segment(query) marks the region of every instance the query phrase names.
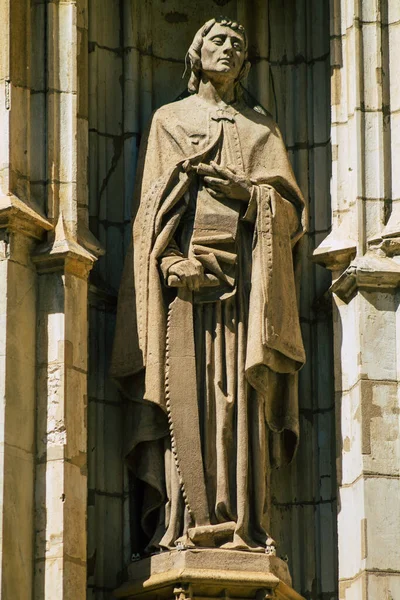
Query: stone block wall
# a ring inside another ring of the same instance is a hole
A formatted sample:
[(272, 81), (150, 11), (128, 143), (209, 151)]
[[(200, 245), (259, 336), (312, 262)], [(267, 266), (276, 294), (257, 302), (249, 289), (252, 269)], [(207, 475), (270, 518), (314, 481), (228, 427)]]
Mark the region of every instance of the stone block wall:
[(314, 248), (328, 235), (331, 225), (331, 212), (329, 186), (331, 174), (329, 9), (328, 2), (310, 2), (301, 2), (270, 2), (269, 26), (270, 30), (270, 89), (269, 106), (283, 132), (293, 167), (304, 195), (308, 198), (310, 209), (309, 231), (302, 250), (302, 287), (300, 312), (307, 357), (307, 363), (300, 373), (300, 413), (301, 423), (299, 451), (292, 467), (272, 473), (274, 534), (279, 541), (281, 554), (288, 557), (295, 588), (307, 598), (334, 600), (337, 596), (337, 570), (335, 442), (335, 409), (333, 387), (333, 359), (330, 299), (327, 293), (330, 283), (330, 275), (320, 267), (310, 264), (309, 258)]
[(104, 3), (100, 0), (89, 0), (89, 208), (91, 230), (106, 248), (106, 254), (98, 262), (91, 275), (88, 422), (88, 600), (109, 599), (131, 557), (131, 544), (129, 528), (129, 479), (123, 465), (124, 403), (108, 376), (116, 306), (116, 296), (129, 239), (135, 169), (141, 133), (154, 109), (177, 98), (185, 88), (184, 56), (196, 30), (208, 19), (222, 13), (237, 19), (246, 26), (250, 40), (250, 57), (253, 65), (247, 86), (251, 94), (273, 114), (282, 130), (298, 181), (310, 204), (310, 231), (303, 245), (303, 280), (301, 316), (308, 361), (300, 376), (301, 440), (299, 452), (293, 466), (273, 474), (273, 534), (279, 543), (278, 554), (287, 557), (296, 588), (308, 599), (332, 600), (337, 597), (337, 567), (335, 448), (335, 432), (332, 335), (330, 301), (325, 295), (330, 283), (330, 275), (324, 268), (310, 264), (309, 256), (330, 231), (331, 219), (329, 184), (331, 174), (329, 6), (327, 0), (203, 0), (124, 0)]
[(397, 501), (399, 490), (400, 431), (399, 424), (399, 298), (398, 287), (400, 283), (399, 246), (400, 221), (399, 204), (399, 89), (400, 65), (397, 56), (400, 28), (400, 6), (390, 0), (335, 1), (331, 2), (332, 86), (332, 232), (316, 251), (316, 259), (333, 271), (335, 363), (335, 392), (337, 416), (337, 439), (339, 594), (340, 600), (376, 598), (398, 598), (400, 587), (400, 507)]
[(129, 559), (129, 554), (123, 552), (124, 532), (128, 531), (128, 519), (124, 525), (124, 467), (122, 446), (123, 428), (123, 405), (119, 394), (108, 375), (115, 319), (116, 296), (128, 240), (131, 209), (131, 200), (125, 190), (129, 179), (125, 174), (126, 145), (123, 122), (124, 116), (124, 46), (122, 34), (123, 21), (120, 3), (91, 0), (89, 6), (89, 29), (88, 52), (89, 87), (89, 221), (91, 230), (106, 249), (106, 253), (93, 271), (89, 291), (89, 366), (88, 399), (88, 600), (110, 598), (122, 569)]

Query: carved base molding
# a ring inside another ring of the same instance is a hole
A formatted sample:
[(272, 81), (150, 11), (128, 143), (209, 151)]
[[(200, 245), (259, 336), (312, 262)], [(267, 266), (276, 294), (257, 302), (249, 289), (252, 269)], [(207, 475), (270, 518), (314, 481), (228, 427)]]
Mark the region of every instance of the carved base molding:
[(132, 563), (128, 570), (129, 581), (114, 592), (114, 597), (135, 600), (219, 600), (243, 600), (247, 599), (262, 600), (272, 599), (277, 600), (305, 600), (291, 588), (291, 577), (286, 563), (277, 557), (247, 552), (207, 549), (186, 550), (166, 552)]

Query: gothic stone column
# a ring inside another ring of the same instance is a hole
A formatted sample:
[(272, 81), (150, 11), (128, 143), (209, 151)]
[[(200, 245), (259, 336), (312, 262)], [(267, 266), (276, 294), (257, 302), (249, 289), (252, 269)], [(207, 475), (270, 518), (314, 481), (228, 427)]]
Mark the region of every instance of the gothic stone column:
[[(31, 260), (30, 253), (42, 231), (40, 224), (46, 224), (37, 214), (37, 221), (17, 217), (26, 217), (25, 213), (15, 211), (10, 205), (13, 200), (9, 197), (2, 197), (0, 203), (0, 408), (0, 596), (6, 598), (31, 598), (33, 566), (33, 521), (35, 462), (34, 452), (35, 408), (35, 339), (36, 317), (36, 272)], [(30, 223), (31, 227), (30, 235), (26, 234)]]
[(2, 41), (0, 52), (0, 128), (3, 137), (0, 149), (0, 448), (0, 597), (43, 600), (86, 598), (86, 487), (87, 275), (101, 249), (87, 229), (87, 136), (87, 8), (85, 0), (41, 2), (33, 0), (0, 0), (0, 30)]
[[(31, 259), (31, 252), (52, 226), (42, 212), (41, 195), (43, 175), (42, 168), (42, 139), (38, 133), (41, 121), (42, 83), (37, 75), (36, 64), (30, 60), (30, 44), (35, 44), (36, 58), (40, 63), (42, 46), (31, 31), (31, 17), (39, 26), (42, 7), (37, 6), (30, 11), (30, 3), (1, 0), (0, 5), (0, 129), (1, 133), (0, 156), (0, 597), (31, 600), (33, 587), (35, 446), (35, 391), (36, 373), (35, 364), (37, 281), (36, 270)], [(39, 128), (31, 127), (30, 117), (31, 97), (36, 110), (35, 122)], [(31, 152), (33, 137), (35, 152)], [(37, 93), (31, 96), (33, 87)]]
[(73, 599), (86, 598), (87, 508), (87, 401), (88, 275), (101, 249), (88, 230), (87, 185), (88, 139), (87, 0), (50, 1), (47, 5), (47, 63), (48, 83), (47, 116), (47, 212), (55, 227), (47, 241), (35, 250), (32, 257), (38, 272), (37, 369), (36, 485), (36, 511), (34, 600)]
[(58, 252), (35, 256), (39, 274), (38, 293), (39, 311), (38, 322), (37, 371), (36, 491), (36, 545), (35, 600), (59, 598), (86, 598), (86, 576), (87, 444), (87, 277), (93, 261), (83, 252), (71, 251), (66, 243)]
[(333, 271), (336, 403), (337, 407), (337, 464), (339, 487), (338, 517), (340, 600), (376, 598), (395, 598), (400, 595), (400, 439), (399, 414), (400, 348), (399, 292), (400, 276), (398, 199), (400, 194), (398, 178), (398, 153), (400, 114), (398, 43), (400, 28), (400, 7), (390, 1), (356, 0), (335, 0), (332, 4), (332, 166), (332, 232), (315, 252), (314, 259)]

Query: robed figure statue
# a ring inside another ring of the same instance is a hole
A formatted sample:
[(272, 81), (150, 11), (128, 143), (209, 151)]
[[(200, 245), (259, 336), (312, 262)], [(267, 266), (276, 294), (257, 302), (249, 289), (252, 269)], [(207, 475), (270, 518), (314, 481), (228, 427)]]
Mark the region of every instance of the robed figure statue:
[(248, 71), (246, 32), (241, 25), (224, 18), (209, 20), (197, 33), (188, 52), (191, 71), (188, 97), (157, 109), (142, 140), (137, 175), (132, 246), (126, 258), (119, 298), (112, 373), (131, 402), (127, 454), (139, 500), (136, 510), (144, 552), (187, 547), (213, 547), (268, 552), (274, 545), (269, 529), (269, 468), (290, 462), (298, 444), (297, 372), (305, 361), (298, 311), (297, 247), (306, 225), (304, 200), (296, 182), (280, 132), (272, 118), (247, 104), (239, 83)]

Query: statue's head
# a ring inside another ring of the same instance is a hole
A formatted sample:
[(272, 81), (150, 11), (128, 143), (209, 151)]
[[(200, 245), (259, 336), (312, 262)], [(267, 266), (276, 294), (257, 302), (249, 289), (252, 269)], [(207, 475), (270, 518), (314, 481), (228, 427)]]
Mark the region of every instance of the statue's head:
[(188, 51), (188, 56), (191, 69), (191, 74), (188, 85), (189, 92), (193, 94), (198, 91), (202, 73), (210, 76), (226, 77), (237, 83), (247, 75), (250, 65), (247, 56), (248, 45), (246, 33), (243, 26), (226, 18), (222, 18), (210, 20), (204, 24), (196, 34)]

